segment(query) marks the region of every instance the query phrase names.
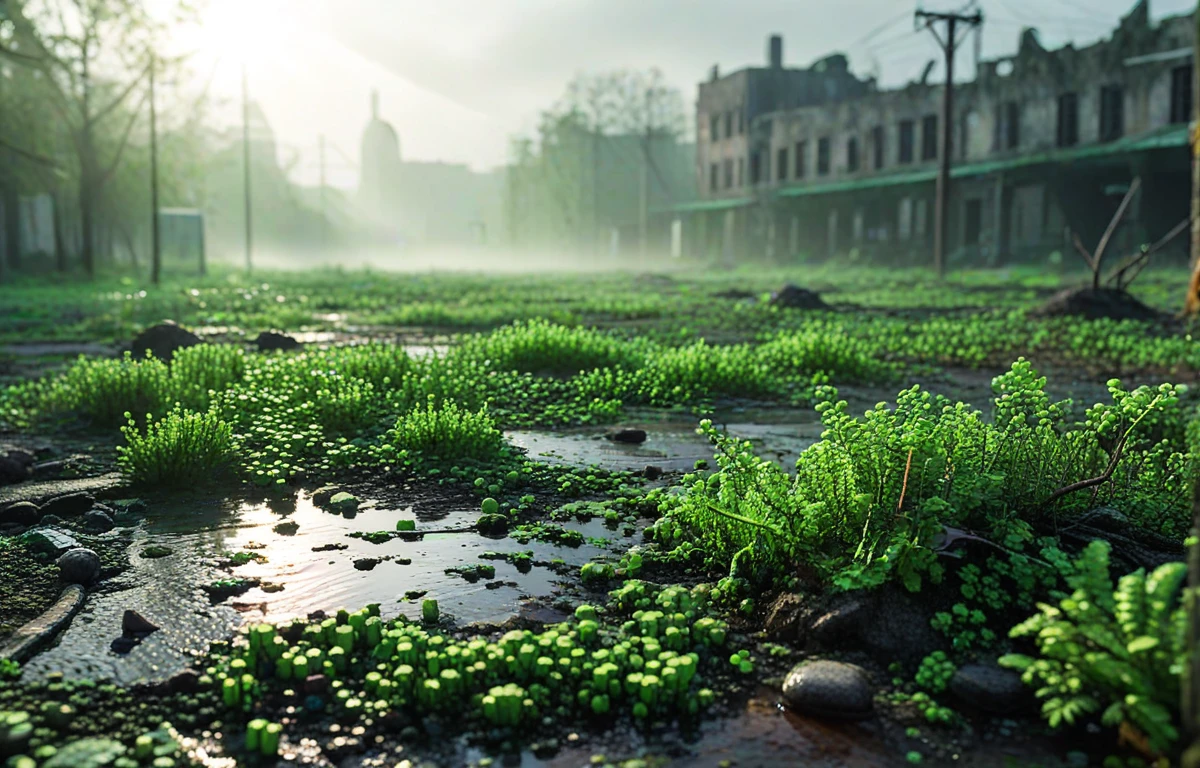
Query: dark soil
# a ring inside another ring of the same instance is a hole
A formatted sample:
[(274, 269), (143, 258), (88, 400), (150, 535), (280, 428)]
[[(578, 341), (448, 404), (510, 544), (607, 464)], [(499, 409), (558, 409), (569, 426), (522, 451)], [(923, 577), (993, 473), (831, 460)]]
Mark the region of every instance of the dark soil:
[(1117, 289), (1084, 287), (1064, 290), (1054, 295), (1044, 304), (1029, 314), (1035, 317), (1079, 317), (1089, 319), (1102, 319), (1148, 321), (1162, 321), (1168, 319), (1167, 315), (1146, 305), (1126, 291)]

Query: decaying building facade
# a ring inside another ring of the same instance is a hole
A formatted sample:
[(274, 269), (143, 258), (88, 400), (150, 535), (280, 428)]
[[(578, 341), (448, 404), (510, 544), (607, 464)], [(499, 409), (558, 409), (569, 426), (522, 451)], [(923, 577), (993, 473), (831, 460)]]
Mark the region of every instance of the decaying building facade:
[[(949, 263), (980, 266), (1032, 259), (1070, 250), (1073, 234), (1094, 245), (1135, 176), (1142, 184), (1115, 245), (1127, 249), (1157, 238), (1187, 216), (1190, 178), (1187, 138), (1192, 109), (1194, 24), (1190, 14), (1151, 23), (1146, 0), (1141, 0), (1108, 39), (1086, 47), (1046, 50), (1031, 29), (1023, 32), (1015, 56), (981, 63), (976, 80), (956, 85), (952, 150), (953, 178), (949, 211)], [(674, 216), (684, 219), (691, 256), (713, 258), (763, 257), (782, 262), (856, 254), (896, 263), (928, 263), (932, 246), (942, 84), (915, 83), (885, 91), (848, 73), (844, 57), (830, 56), (808, 70), (783, 70), (773, 55), (771, 68), (745, 70), (701, 84), (697, 110), (697, 175), (701, 199), (675, 208)], [(767, 98), (760, 97), (764, 73), (777, 75)], [(734, 107), (744, 109), (744, 131), (729, 113)]]

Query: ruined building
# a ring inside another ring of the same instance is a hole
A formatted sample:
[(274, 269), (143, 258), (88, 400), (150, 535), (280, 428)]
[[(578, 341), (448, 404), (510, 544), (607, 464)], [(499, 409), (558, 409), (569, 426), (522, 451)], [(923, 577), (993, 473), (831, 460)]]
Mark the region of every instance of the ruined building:
[[(981, 63), (976, 81), (956, 84), (948, 252), (951, 265), (994, 265), (1072, 251), (1072, 235), (1093, 247), (1135, 176), (1143, 183), (1114, 245), (1126, 250), (1156, 239), (1188, 216), (1190, 180), (1188, 126), (1192, 111), (1194, 21), (1189, 14), (1151, 23), (1147, 0), (1141, 0), (1106, 40), (1081, 48), (1044, 49), (1033, 29), (1023, 31), (1016, 55)], [(917, 82), (888, 91), (850, 75), (845, 57), (833, 55), (804, 70), (783, 68), (781, 40), (771, 37), (768, 67), (746, 69), (699, 85), (696, 170), (701, 198), (663, 213), (684, 222), (688, 254), (698, 258), (768, 257), (780, 262), (856, 255), (893, 263), (928, 263), (931, 257), (942, 85)]]

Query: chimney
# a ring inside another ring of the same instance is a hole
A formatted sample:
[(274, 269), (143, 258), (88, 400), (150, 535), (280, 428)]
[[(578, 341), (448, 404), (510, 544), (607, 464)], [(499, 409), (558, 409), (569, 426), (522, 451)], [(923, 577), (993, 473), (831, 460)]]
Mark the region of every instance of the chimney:
[(781, 35), (776, 34), (769, 37), (768, 46), (768, 62), (771, 69), (780, 69), (783, 65), (783, 39)]
[(720, 76), (718, 63), (711, 66), (710, 75), (710, 79), (712, 82), (716, 82)]

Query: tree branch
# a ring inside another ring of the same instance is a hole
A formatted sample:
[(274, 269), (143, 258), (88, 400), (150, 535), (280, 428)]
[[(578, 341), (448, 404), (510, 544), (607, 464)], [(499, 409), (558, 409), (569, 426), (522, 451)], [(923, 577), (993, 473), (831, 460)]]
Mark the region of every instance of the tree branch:
[(104, 186), (118, 166), (125, 150), (134, 125), (141, 109), (141, 105), (145, 103), (146, 97), (143, 97), (142, 102), (140, 102), (137, 109), (131, 111), (130, 118), (126, 125), (115, 155), (112, 162), (107, 169), (103, 170), (99, 175), (96, 182), (95, 188), (98, 189)]
[(1124, 217), (1126, 211), (1134, 196), (1140, 187), (1141, 182), (1140, 176), (1134, 178), (1122, 201), (1103, 234), (1093, 254), (1094, 274), (1093, 287), (1098, 288), (1100, 283), (1100, 273), (1104, 253), (1112, 236)]
[(9, 142), (0, 135), (0, 146), (26, 159), (36, 163), (56, 169), (60, 167), (57, 161), (29, 150), (26, 150)]
[[(1130, 277), (1129, 281), (1123, 282), (1122, 279), (1126, 272), (1144, 263), (1154, 253), (1163, 248), (1188, 229), (1192, 221), (1191, 217), (1189, 216), (1152, 245), (1130, 256), (1109, 274), (1105, 281), (1109, 283), (1115, 281), (1117, 289), (1122, 289), (1132, 281), (1133, 277)], [(1140, 267), (1134, 275), (1140, 272)]]
[(147, 64), (145, 68), (126, 86), (124, 90), (109, 103), (98, 111), (92, 116), (85, 115), (85, 119), (88, 123), (94, 124), (101, 121), (122, 104), (132, 92), (141, 82), (143, 77), (148, 73), (150, 64)]

